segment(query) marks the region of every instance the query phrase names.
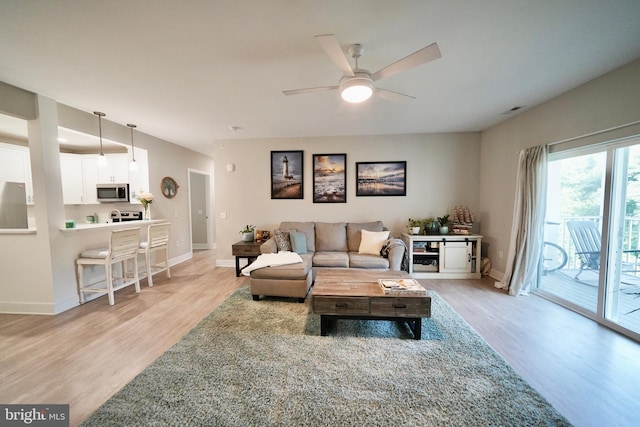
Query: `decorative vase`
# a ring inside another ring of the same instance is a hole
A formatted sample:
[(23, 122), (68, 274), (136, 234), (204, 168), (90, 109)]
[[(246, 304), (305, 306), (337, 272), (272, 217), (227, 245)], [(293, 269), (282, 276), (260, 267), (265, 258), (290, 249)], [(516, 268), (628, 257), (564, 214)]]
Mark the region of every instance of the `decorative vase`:
[(440, 225), (439, 224), (437, 221), (432, 221), (429, 228), (428, 234), (438, 234), (439, 232)]
[(410, 229), (410, 233), (413, 235), (418, 235), (420, 232), (420, 228), (419, 226), (417, 227), (411, 227)]
[(144, 214), (143, 219), (146, 220), (150, 220), (150, 206), (148, 205), (144, 207)]
[(255, 240), (254, 234), (253, 230), (252, 232), (244, 233), (242, 233), (242, 241), (247, 242), (251, 242)]
[(445, 235), (449, 233), (449, 227), (447, 226), (442, 226), (439, 228), (439, 232), (441, 235)]

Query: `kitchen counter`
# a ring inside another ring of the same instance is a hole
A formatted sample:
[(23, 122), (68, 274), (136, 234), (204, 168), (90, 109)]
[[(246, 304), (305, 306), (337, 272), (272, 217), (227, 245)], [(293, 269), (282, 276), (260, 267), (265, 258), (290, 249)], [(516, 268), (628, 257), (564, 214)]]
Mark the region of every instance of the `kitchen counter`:
[(27, 228), (15, 229), (11, 228), (13, 229), (0, 229), (0, 235), (8, 235), (27, 234), (36, 234), (37, 230), (36, 228)]
[(164, 219), (155, 219), (151, 220), (141, 220), (110, 223), (99, 223), (95, 224), (85, 223), (80, 223), (76, 225), (76, 228), (60, 228), (60, 231), (64, 234), (83, 232), (100, 231), (114, 229), (122, 229), (136, 227), (143, 228), (150, 224), (161, 223), (168, 222)]

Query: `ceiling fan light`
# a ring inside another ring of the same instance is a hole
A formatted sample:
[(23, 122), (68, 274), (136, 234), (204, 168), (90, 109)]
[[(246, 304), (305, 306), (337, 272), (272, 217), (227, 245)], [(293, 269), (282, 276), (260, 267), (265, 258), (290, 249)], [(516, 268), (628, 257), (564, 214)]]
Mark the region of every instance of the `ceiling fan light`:
[(340, 93), (343, 100), (352, 103), (359, 103), (365, 101), (370, 98), (373, 92), (372, 80), (366, 76), (361, 76), (357, 75), (354, 77), (346, 78), (340, 85)]
[(354, 85), (356, 86), (351, 86), (342, 90), (341, 95), (342, 99), (348, 102), (353, 103), (359, 103), (365, 101), (370, 98), (373, 92), (371, 86), (361, 85)]

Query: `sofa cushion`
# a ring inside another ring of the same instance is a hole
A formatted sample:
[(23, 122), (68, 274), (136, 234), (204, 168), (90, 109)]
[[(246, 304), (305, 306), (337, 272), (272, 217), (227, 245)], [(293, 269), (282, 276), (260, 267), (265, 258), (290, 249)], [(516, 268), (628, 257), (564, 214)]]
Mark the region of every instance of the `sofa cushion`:
[(299, 254), (303, 254), (307, 253), (306, 235), (302, 232), (293, 230), (290, 232), (290, 236), (291, 246), (293, 251)]
[(316, 232), (316, 251), (328, 252), (333, 251), (344, 252), (348, 251), (347, 243), (346, 224), (345, 222), (327, 223), (317, 222), (315, 226)]
[(378, 255), (378, 256), (366, 254), (360, 254), (356, 252), (349, 252), (349, 267), (354, 268), (361, 268), (384, 269), (389, 269), (389, 260)]
[(341, 267), (345, 268), (349, 267), (349, 256), (347, 252), (331, 251), (326, 252), (318, 251), (313, 256), (313, 267)]
[(359, 223), (347, 223), (347, 231), (348, 251), (353, 252), (357, 252), (359, 249), (361, 238), (361, 230), (365, 229), (369, 231), (383, 231), (384, 227), (382, 221), (373, 221), (375, 222)]
[(315, 222), (305, 222), (285, 221), (280, 224), (280, 229), (286, 230), (290, 230), (294, 229), (301, 232), (305, 233), (307, 246), (307, 251), (312, 252), (316, 251), (315, 234)]
[(303, 262), (299, 263), (277, 266), (267, 267), (254, 270), (250, 273), (251, 278), (264, 279), (279, 279), (286, 280), (284, 279), (302, 280), (306, 278), (312, 266), (312, 254), (303, 254), (299, 256), (302, 258)]
[(291, 251), (292, 249), (290, 238), (290, 231), (282, 229), (275, 229), (274, 232), (274, 238), (279, 252), (284, 251)]
[(361, 254), (365, 254), (376, 255), (381, 256), (380, 252), (383, 246), (388, 239), (389, 235), (389, 231), (374, 232), (364, 229), (360, 231), (362, 233), (360, 246), (358, 252)]

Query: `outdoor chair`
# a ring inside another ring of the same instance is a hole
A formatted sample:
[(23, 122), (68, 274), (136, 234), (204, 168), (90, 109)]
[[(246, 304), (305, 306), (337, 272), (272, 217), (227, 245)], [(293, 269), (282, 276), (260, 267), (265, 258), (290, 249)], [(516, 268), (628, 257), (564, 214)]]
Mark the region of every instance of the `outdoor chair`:
[[(582, 271), (589, 269), (592, 270), (599, 270), (601, 247), (601, 235), (597, 224), (593, 221), (568, 221), (567, 226), (572, 240), (576, 249), (576, 254), (580, 259), (581, 264), (580, 269), (574, 278), (577, 281)], [(640, 250), (624, 250), (623, 253), (630, 253), (635, 254), (636, 258), (640, 254)], [(636, 272), (635, 264), (627, 273)]]
[(572, 240), (576, 249), (576, 254), (580, 260), (580, 269), (574, 278), (577, 281), (583, 270), (588, 269), (595, 270), (599, 269), (601, 246), (601, 237), (600, 232), (596, 223), (592, 221), (568, 221), (567, 226)]

